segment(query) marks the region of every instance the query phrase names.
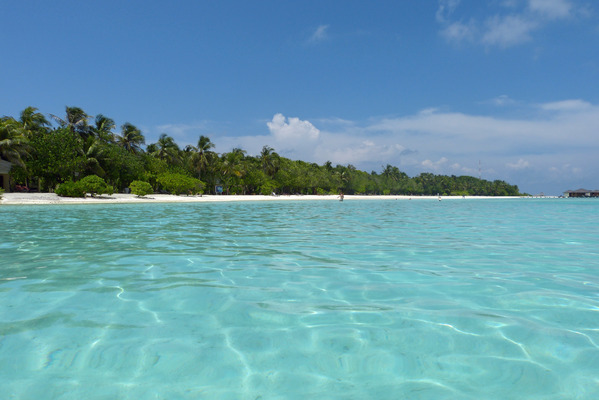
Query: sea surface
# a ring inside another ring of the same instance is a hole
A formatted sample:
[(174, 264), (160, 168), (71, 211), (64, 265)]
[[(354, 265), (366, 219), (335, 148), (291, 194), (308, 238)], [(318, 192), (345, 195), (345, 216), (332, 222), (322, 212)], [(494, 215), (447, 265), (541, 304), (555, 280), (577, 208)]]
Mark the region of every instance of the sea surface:
[(410, 200), (308, 201), (121, 205), (0, 206), (0, 398), (5, 399), (421, 399), (599, 399), (599, 200), (586, 199), (458, 199), (454, 200)]

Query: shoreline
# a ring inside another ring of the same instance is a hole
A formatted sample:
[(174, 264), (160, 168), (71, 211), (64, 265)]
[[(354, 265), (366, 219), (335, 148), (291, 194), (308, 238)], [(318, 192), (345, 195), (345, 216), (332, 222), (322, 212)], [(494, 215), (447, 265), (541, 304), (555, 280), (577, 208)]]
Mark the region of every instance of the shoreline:
[[(42, 205), (65, 204), (131, 204), (154, 203), (180, 203), (213, 202), (258, 201), (320, 200), (331, 201), (339, 201), (339, 195), (280, 195), (276, 196), (256, 195), (199, 195), (195, 196), (155, 194), (140, 198), (133, 194), (126, 194), (118, 193), (93, 197), (77, 198), (61, 197), (53, 193), (34, 193), (12, 192), (3, 194), (0, 205)], [(398, 195), (344, 195), (344, 201), (363, 200), (431, 200), (439, 201), (439, 197), (443, 200), (484, 199), (519, 199), (527, 197), (511, 196), (421, 196)]]

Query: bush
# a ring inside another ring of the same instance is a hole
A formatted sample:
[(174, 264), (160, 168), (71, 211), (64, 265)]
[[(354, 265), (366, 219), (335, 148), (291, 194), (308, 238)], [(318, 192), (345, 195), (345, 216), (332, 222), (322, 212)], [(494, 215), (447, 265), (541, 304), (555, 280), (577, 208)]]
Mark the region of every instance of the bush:
[(77, 182), (68, 181), (61, 184), (56, 188), (55, 192), (58, 196), (65, 197), (85, 197), (86, 192), (81, 185)]
[(114, 193), (114, 188), (106, 183), (103, 179), (95, 175), (91, 175), (85, 177), (79, 181), (75, 182), (70, 181), (60, 184), (56, 189), (56, 194), (62, 197), (85, 197), (86, 193), (90, 193), (93, 197), (96, 194), (110, 194)]
[(201, 193), (205, 185), (205, 184), (198, 179), (181, 174), (173, 173), (165, 173), (158, 176), (157, 179), (158, 184), (165, 190), (173, 194), (179, 195), (180, 194), (196, 194)]
[(4, 194), (4, 189), (0, 188), (0, 199), (2, 199), (2, 195)]
[(110, 195), (114, 193), (114, 188), (106, 183), (102, 178), (96, 175), (90, 175), (85, 177), (76, 183), (83, 189), (85, 193), (91, 193), (92, 197), (96, 194), (108, 194)]
[(260, 193), (263, 195), (270, 195), (274, 193), (276, 187), (275, 186), (272, 182), (267, 182), (260, 186)]
[(151, 194), (154, 192), (151, 185), (147, 182), (141, 181), (136, 180), (136, 181), (131, 182), (130, 186), (131, 192), (139, 197), (145, 196), (146, 195)]

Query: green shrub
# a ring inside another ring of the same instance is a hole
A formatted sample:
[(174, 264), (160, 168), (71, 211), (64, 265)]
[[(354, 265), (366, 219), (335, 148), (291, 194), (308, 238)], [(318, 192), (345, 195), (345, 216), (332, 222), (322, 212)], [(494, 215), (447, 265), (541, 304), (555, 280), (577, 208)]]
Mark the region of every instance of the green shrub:
[(165, 173), (159, 175), (156, 180), (159, 185), (165, 190), (173, 194), (179, 195), (180, 194), (196, 194), (201, 193), (205, 185), (205, 184), (198, 179), (190, 177), (186, 175), (175, 173)]
[(147, 182), (137, 180), (132, 182), (131, 183), (129, 187), (132, 193), (140, 197), (150, 194), (154, 192), (151, 185)]
[(275, 189), (275, 185), (271, 182), (267, 182), (260, 186), (260, 193), (263, 195), (270, 195), (274, 193)]
[(76, 183), (87, 193), (91, 193), (92, 197), (96, 194), (109, 194), (109, 195), (114, 193), (114, 188), (106, 183), (102, 178), (96, 175), (90, 175), (85, 177)]
[(4, 189), (0, 188), (0, 199), (2, 199), (2, 196), (4, 193), (5, 192)]
[(91, 175), (85, 177), (79, 181), (75, 182), (69, 181), (61, 184), (55, 189), (56, 194), (62, 197), (85, 197), (86, 193), (90, 193), (93, 197), (96, 194), (110, 194), (114, 193), (114, 188), (106, 183), (103, 179), (95, 175)]
[(86, 192), (81, 185), (77, 182), (68, 181), (61, 184), (56, 188), (55, 192), (58, 196), (65, 197), (85, 197)]

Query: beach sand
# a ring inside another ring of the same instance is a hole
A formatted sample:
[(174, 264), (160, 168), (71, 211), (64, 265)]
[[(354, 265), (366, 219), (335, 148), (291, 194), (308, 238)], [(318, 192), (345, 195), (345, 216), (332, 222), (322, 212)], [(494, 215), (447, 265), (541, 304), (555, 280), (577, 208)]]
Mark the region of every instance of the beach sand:
[[(331, 201), (339, 201), (339, 197), (335, 195), (285, 195), (275, 196), (253, 195), (213, 195), (181, 196), (161, 194), (154, 194), (143, 197), (138, 197), (133, 194), (116, 194), (82, 198), (76, 198), (60, 197), (53, 193), (29, 193), (16, 192), (12, 193), (5, 193), (0, 201), (0, 205), (24, 205), (47, 204), (99, 204), (122, 203), (176, 203), (209, 202), (254, 201), (324, 200)], [(439, 196), (406, 196), (392, 195), (382, 196), (360, 195), (344, 195), (344, 201), (361, 200), (432, 200), (439, 201)], [(499, 197), (477, 196), (442, 196), (441, 200), (482, 199), (490, 199)], [(520, 198), (518, 197), (500, 197), (504, 198)]]

